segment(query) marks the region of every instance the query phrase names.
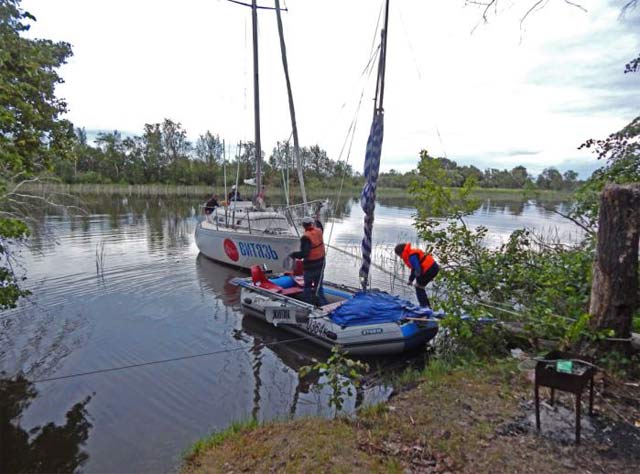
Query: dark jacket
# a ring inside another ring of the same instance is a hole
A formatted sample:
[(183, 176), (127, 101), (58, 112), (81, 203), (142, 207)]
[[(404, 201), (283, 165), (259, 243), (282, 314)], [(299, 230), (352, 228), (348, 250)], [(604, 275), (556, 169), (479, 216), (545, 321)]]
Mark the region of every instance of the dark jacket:
[(218, 198), (212, 197), (206, 202), (204, 212), (205, 210), (205, 214), (211, 214), (215, 208), (219, 206), (219, 203), (217, 199)]
[(232, 190), (228, 195), (228, 201), (238, 201), (242, 200), (239, 191), (235, 190)]

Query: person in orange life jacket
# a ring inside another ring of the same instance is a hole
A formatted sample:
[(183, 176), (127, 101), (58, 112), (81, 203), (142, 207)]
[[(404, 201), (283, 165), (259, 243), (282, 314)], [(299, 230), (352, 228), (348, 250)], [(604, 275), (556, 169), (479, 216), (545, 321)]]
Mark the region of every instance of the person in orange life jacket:
[(421, 306), (431, 307), (430, 303), (425, 290), (426, 285), (433, 280), (439, 271), (439, 266), (431, 254), (427, 254), (420, 249), (412, 248), (410, 243), (402, 243), (395, 246), (395, 252), (411, 270), (408, 284), (412, 285), (415, 278), (416, 281), (416, 295), (420, 305)]
[(304, 233), (300, 240), (300, 251), (290, 253), (289, 258), (303, 258), (303, 268), (304, 286), (303, 297), (307, 301), (320, 306), (328, 304), (321, 284), (323, 271), (325, 262), (325, 249), (322, 235), (323, 229), (322, 225), (319, 221), (307, 216), (303, 218), (302, 223), (304, 229)]

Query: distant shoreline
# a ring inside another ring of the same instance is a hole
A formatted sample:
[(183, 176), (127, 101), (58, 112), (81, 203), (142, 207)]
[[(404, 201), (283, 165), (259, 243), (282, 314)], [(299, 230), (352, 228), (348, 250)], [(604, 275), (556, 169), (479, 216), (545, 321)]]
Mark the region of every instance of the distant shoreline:
[[(139, 185), (123, 184), (70, 184), (46, 182), (26, 183), (20, 189), (32, 193), (54, 193), (76, 195), (89, 195), (94, 194), (103, 195), (150, 196), (174, 196), (199, 197), (204, 199), (214, 193), (223, 198), (225, 188), (221, 186), (161, 184), (143, 184)], [(536, 199), (546, 201), (564, 201), (571, 200), (573, 196), (573, 191), (533, 190), (495, 188), (477, 188), (471, 193), (475, 199), (520, 200)], [(380, 187), (377, 192), (379, 198), (414, 199), (406, 189), (398, 188)], [(316, 199), (337, 196), (340, 190), (328, 187), (323, 189), (307, 189), (308, 199)], [(267, 191), (267, 199), (272, 200), (284, 201), (283, 188), (269, 187)], [(359, 187), (351, 186), (342, 188), (342, 196), (357, 197), (361, 191)], [(253, 188), (249, 186), (240, 186), (240, 193), (244, 196), (250, 196)], [(296, 202), (300, 202), (300, 194), (293, 192), (290, 197)]]

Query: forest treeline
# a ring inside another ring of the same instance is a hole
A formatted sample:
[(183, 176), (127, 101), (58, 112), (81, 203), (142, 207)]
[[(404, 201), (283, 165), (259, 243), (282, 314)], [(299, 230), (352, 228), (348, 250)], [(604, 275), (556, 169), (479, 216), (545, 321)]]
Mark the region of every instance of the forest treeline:
[[(195, 142), (189, 141), (187, 132), (181, 124), (170, 119), (164, 119), (163, 123), (146, 124), (141, 136), (125, 136), (118, 131), (98, 133), (94, 140), (89, 140), (84, 129), (76, 127), (70, 156), (54, 161), (54, 174), (67, 183), (97, 183), (207, 185), (221, 185), (224, 180), (226, 162), (227, 183), (233, 183), (238, 175), (240, 182), (255, 176), (255, 143), (251, 141), (230, 146), (217, 135), (209, 131), (199, 136)], [(517, 166), (510, 170), (490, 168), (482, 170), (472, 165), (459, 166), (454, 160), (432, 157), (425, 151), (421, 151), (420, 160), (437, 160), (450, 176), (453, 187), (462, 186), (466, 179), (472, 176), (480, 187), (489, 188), (572, 190), (579, 184), (577, 172), (571, 170), (561, 173), (555, 168), (547, 168), (537, 177), (532, 176), (524, 166)], [(305, 179), (309, 185), (327, 185), (327, 179), (338, 178), (332, 182), (338, 184), (344, 175), (347, 185), (362, 185), (362, 174), (343, 161), (331, 159), (326, 151), (317, 145), (301, 147), (300, 156)], [(268, 156), (263, 152), (263, 175), (265, 184), (278, 186), (285, 178), (295, 184), (298, 179), (292, 145), (285, 141), (277, 143)], [(380, 173), (379, 186), (393, 188), (406, 188), (421, 177), (420, 166), (413, 170), (404, 173), (393, 170)]]

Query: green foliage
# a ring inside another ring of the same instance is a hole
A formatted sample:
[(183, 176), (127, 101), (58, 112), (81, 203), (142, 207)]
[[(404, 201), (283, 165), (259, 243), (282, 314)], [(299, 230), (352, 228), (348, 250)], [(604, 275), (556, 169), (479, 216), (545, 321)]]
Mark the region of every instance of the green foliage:
[(11, 264), (12, 260), (11, 251), (11, 247), (14, 242), (24, 240), (29, 234), (29, 229), (23, 221), (16, 219), (1, 218), (0, 221), (0, 261), (7, 262), (0, 267), (0, 310), (11, 308), (15, 308), (18, 298), (29, 295), (29, 291), (20, 288), (18, 279), (14, 273)]
[(608, 372), (612, 373), (621, 378), (626, 378), (636, 380), (640, 377), (640, 354), (637, 354), (630, 356), (615, 350), (604, 353), (598, 363)]
[[(424, 153), (420, 169), (426, 174), (424, 183), (413, 187), (412, 191), (420, 204), (416, 225), (419, 235), (433, 247), (441, 264), (443, 277), (439, 279), (439, 304), (449, 316), (444, 322), (460, 345), (478, 354), (489, 354), (504, 346), (504, 335), (494, 327), (477, 323), (474, 319), (488, 317), (522, 322), (532, 340), (540, 338), (569, 341), (585, 327), (574, 327), (585, 312), (590, 292), (590, 274), (593, 250), (590, 240), (575, 246), (568, 246), (542, 238), (526, 230), (518, 230), (512, 233), (507, 242), (494, 250), (485, 244), (487, 229), (481, 226), (470, 229), (463, 218), (474, 208), (470, 196), (473, 183), (468, 183), (455, 195), (446, 187), (450, 182), (438, 163)], [(464, 313), (474, 317), (469, 321), (462, 321), (458, 316)]]
[(469, 196), (475, 184), (475, 178), (471, 176), (465, 180), (462, 186), (458, 188), (452, 188), (453, 177), (442, 165), (442, 160), (431, 157), (425, 149), (420, 153), (420, 162), (418, 166), (418, 172), (422, 180), (414, 180), (408, 190), (417, 198), (419, 211), (438, 217), (450, 216), (454, 218), (459, 218), (473, 212), (477, 207), (478, 203)]
[[(426, 150), (421, 150), (420, 155), (420, 161), (418, 169), (402, 174), (394, 170), (379, 175), (379, 186), (405, 188), (409, 187), (412, 183), (420, 185), (423, 179), (428, 178), (431, 172), (431, 168), (435, 166), (440, 174), (439, 179), (446, 181), (448, 187), (459, 188), (464, 187), (466, 183), (472, 182), (479, 187), (489, 189), (514, 189), (529, 190), (533, 189), (550, 190), (573, 190), (578, 183), (576, 171), (568, 170), (563, 174), (552, 168), (543, 171), (536, 184), (526, 168), (522, 166), (516, 166), (510, 170), (489, 168), (483, 171), (472, 165), (461, 166), (448, 158), (438, 157), (431, 157)], [(552, 182), (548, 175), (552, 175)]]
[(318, 384), (319, 388), (327, 386), (331, 389), (331, 393), (329, 401), (329, 406), (335, 407), (334, 416), (335, 418), (344, 406), (345, 396), (353, 396), (353, 387), (358, 388), (363, 376), (362, 372), (366, 372), (370, 369), (367, 364), (347, 358), (345, 353), (338, 346), (334, 346), (331, 351), (331, 355), (326, 362), (319, 362), (312, 366), (305, 366), (299, 369), (300, 376), (303, 377), (314, 371), (318, 371), (324, 376), (324, 381)]
[(1, 0), (0, 5), (0, 161), (0, 244), (0, 309), (14, 307), (18, 298), (29, 293), (20, 289), (12, 265), (11, 245), (27, 236), (29, 231), (24, 223), (23, 207), (15, 195), (9, 195), (14, 182), (19, 179), (28, 178), (51, 169), (54, 159), (63, 160), (68, 156), (73, 138), (73, 130), (69, 121), (59, 119), (59, 115), (66, 111), (66, 103), (55, 96), (55, 86), (63, 81), (58, 75), (57, 70), (72, 54), (70, 44), (40, 39), (31, 39), (21, 36), (30, 29), (28, 22), (36, 19), (21, 9), (19, 0)]
[[(577, 195), (577, 204), (571, 216), (580, 221), (588, 228), (595, 229), (599, 203), (598, 197), (600, 192), (607, 183), (613, 183), (622, 184), (640, 182), (640, 115), (619, 131), (610, 135), (605, 139), (589, 139), (578, 148), (583, 149), (592, 149), (599, 159), (606, 161), (605, 165), (594, 172), (588, 181), (579, 188)], [(626, 65), (624, 73), (638, 72), (640, 68), (640, 56)]]
[(57, 69), (72, 55), (70, 45), (63, 42), (54, 43), (48, 40), (25, 38), (21, 35), (29, 29), (27, 22), (35, 19), (32, 15), (19, 9), (19, 0), (5, 0), (0, 3), (0, 95), (0, 160), (3, 164), (4, 179), (10, 174), (23, 173), (27, 175), (37, 173), (50, 168), (53, 157), (66, 155), (73, 138), (71, 123), (57, 118), (66, 111), (66, 103), (55, 96), (55, 86), (63, 80), (57, 75)]

